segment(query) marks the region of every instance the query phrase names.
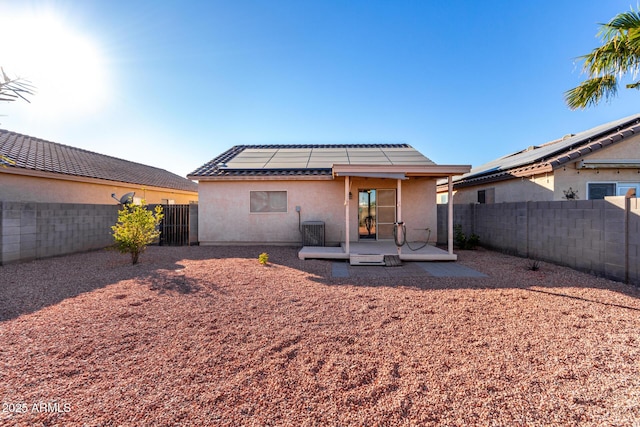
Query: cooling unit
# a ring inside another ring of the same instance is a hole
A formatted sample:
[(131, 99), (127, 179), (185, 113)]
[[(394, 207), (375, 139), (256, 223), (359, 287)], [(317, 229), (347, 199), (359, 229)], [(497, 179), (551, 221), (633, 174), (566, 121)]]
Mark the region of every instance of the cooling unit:
[(324, 222), (320, 221), (307, 221), (302, 223), (302, 246), (325, 246), (325, 235)]

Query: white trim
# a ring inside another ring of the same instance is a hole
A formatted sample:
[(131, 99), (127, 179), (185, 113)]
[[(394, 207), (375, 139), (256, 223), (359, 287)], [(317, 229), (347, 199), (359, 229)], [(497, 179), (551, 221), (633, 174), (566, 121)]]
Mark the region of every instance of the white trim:
[(374, 172), (340, 172), (335, 174), (335, 176), (346, 176), (355, 177), (376, 178), (389, 179), (404, 180), (408, 179), (404, 173), (396, 173)]
[(349, 216), (350, 210), (349, 206), (350, 204), (349, 196), (350, 184), (350, 179), (348, 175), (345, 178), (345, 203), (344, 201), (345, 207), (345, 252), (348, 256), (350, 253), (350, 229), (349, 224), (350, 220)]
[(640, 160), (630, 159), (594, 159), (590, 160), (586, 159), (580, 161), (576, 163), (576, 168), (579, 169), (640, 169)]
[(349, 164), (334, 164), (332, 168), (334, 176), (343, 176), (348, 173), (400, 173), (409, 176), (431, 176), (429, 177), (458, 175), (470, 172), (471, 166), (467, 165), (394, 165), (364, 164), (353, 165)]
[(452, 175), (448, 175), (448, 220), (447, 218), (448, 225), (448, 253), (453, 256), (453, 179)]

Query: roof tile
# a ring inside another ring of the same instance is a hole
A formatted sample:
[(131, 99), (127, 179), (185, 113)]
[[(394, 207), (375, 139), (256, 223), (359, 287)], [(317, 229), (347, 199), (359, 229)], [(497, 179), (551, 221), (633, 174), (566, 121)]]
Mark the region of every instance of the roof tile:
[(162, 169), (109, 156), (4, 130), (0, 130), (0, 156), (6, 157), (10, 162), (4, 161), (3, 166), (82, 177), (99, 179), (187, 191), (197, 191), (197, 184), (187, 179)]

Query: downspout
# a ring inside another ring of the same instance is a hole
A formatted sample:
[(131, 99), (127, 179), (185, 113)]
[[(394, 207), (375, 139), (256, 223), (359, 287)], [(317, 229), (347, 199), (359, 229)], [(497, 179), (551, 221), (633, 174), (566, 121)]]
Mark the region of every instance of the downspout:
[(345, 175), (345, 203), (344, 201), (345, 207), (345, 251), (348, 256), (350, 253), (350, 240), (349, 219), (349, 215), (350, 211), (349, 206), (350, 204), (349, 197), (350, 177)]
[(453, 195), (453, 190), (452, 175), (448, 175), (448, 229), (447, 227), (448, 234), (448, 253), (453, 256)]

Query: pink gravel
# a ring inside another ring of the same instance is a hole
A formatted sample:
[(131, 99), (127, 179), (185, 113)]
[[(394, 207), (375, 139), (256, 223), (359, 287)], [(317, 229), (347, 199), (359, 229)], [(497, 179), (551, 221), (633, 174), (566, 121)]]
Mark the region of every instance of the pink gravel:
[[(114, 252), (100, 251), (0, 267), (0, 425), (87, 425), (281, 426), (580, 425), (638, 425), (640, 418), (640, 294), (639, 289), (543, 262), (536, 272), (527, 270), (528, 261), (485, 250), (460, 252), (460, 263), (489, 275), (484, 278), (437, 278), (422, 274), (405, 277), (331, 278), (331, 261), (297, 260), (295, 248), (267, 247), (150, 247), (137, 266), (129, 266), (127, 257)], [(268, 251), (270, 265), (262, 267), (256, 257)]]

